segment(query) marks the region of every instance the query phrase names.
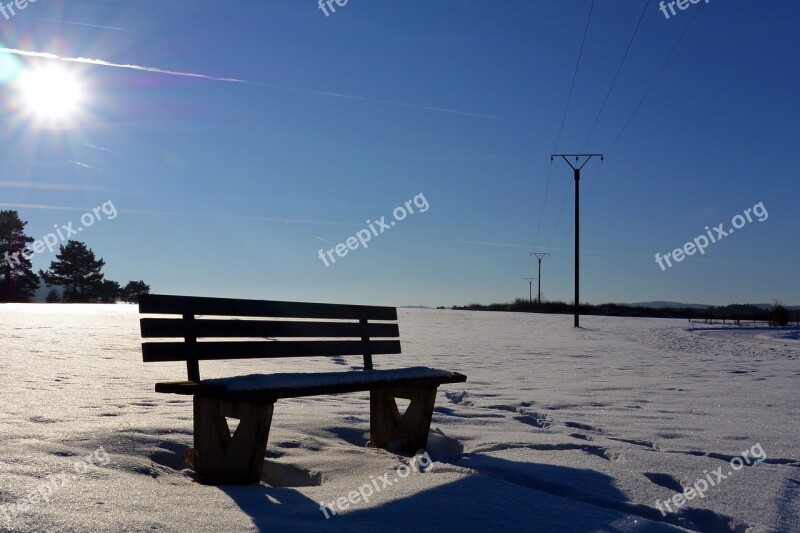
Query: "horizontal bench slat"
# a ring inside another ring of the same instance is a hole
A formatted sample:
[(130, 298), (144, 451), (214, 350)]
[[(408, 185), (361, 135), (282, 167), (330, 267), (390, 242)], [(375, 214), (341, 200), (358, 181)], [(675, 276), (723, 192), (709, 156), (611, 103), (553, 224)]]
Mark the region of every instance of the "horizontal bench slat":
[(413, 387), (465, 382), (467, 378), (462, 374), (418, 367), (398, 370), (385, 370), (365, 372), (351, 372), (292, 374), (255, 375), (204, 381), (200, 383), (185, 382), (157, 383), (156, 392), (190, 395), (203, 395), (232, 401), (273, 402), (278, 399), (333, 394), (339, 394), (389, 388)]
[(142, 344), (143, 358), (144, 362), (159, 362), (197, 360), (226, 360), (252, 358), (266, 358), (332, 356), (374, 354), (401, 354), (400, 340), (380, 340), (378, 341), (256, 341), (234, 342), (200, 342), (196, 343), (172, 342), (147, 342)]
[(399, 337), (399, 328), (398, 324), (382, 323), (310, 322), (286, 321), (197, 319), (190, 325), (182, 319), (145, 318), (141, 321), (141, 334), (143, 338), (181, 338), (191, 336), (199, 338), (256, 337), (276, 337), (339, 338), (348, 337), (395, 338)]
[(144, 314), (174, 314), (209, 315), (247, 317), (303, 318), (318, 319), (397, 320), (396, 308), (390, 307), (290, 302), (194, 297), (148, 294), (139, 296), (139, 311)]

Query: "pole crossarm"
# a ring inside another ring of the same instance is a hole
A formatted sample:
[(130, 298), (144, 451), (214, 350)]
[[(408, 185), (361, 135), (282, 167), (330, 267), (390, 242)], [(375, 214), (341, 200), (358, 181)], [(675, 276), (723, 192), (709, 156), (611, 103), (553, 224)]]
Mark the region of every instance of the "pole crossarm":
[[(580, 170), (588, 163), (591, 158), (596, 157), (600, 157), (602, 163), (604, 160), (604, 154), (594, 154), (551, 154), (551, 163), (555, 157), (560, 157), (565, 160), (570, 167), (574, 170)], [(588, 158), (580, 166), (576, 166), (572, 164), (568, 158), (574, 157), (577, 165), (582, 157)]]

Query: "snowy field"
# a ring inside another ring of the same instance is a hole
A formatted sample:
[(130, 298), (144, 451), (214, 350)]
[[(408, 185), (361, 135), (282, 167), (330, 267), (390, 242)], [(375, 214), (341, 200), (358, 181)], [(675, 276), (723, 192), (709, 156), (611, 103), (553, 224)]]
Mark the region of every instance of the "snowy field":
[[(143, 364), (135, 306), (0, 305), (0, 400), (0, 531), (96, 532), (101, 531), (531, 531), (800, 531), (800, 336), (797, 329), (771, 330), (657, 319), (583, 318), (584, 329), (572, 329), (572, 317), (478, 312), (399, 310), (404, 356), (376, 356), (376, 368), (427, 366), (466, 373), (468, 383), (440, 387), (428, 450), (433, 463), (422, 473), (400, 465), (428, 462), (365, 447), (370, 420), (367, 393), (279, 401), (276, 405), (263, 484), (245, 487), (209, 487), (194, 483), (182, 459), (192, 440), (192, 407), (190, 398), (153, 393), (154, 382), (185, 379), (184, 364)], [(339, 371), (360, 365), (359, 358), (200, 363), (205, 378), (260, 372)], [(338, 501), (348, 508), (326, 518), (319, 504)], [(703, 489), (702, 479), (708, 488), (688, 501), (675, 496), (689, 486)], [(670, 502), (672, 512), (659, 512), (656, 502)]]

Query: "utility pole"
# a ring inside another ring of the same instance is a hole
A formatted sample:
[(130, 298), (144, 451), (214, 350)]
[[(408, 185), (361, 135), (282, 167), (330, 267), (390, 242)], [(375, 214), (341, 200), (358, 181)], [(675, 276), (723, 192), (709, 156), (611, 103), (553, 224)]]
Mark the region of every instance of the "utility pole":
[[(574, 327), (579, 328), (579, 317), (580, 313), (579, 306), (579, 278), (580, 262), (579, 258), (580, 244), (580, 207), (579, 203), (580, 193), (580, 173), (582, 168), (594, 157), (600, 157), (601, 161), (604, 161), (604, 154), (551, 154), (551, 163), (555, 157), (561, 157), (574, 170), (575, 190), (575, 266), (575, 290), (574, 313)], [(575, 157), (575, 164), (574, 166), (567, 157)], [(583, 157), (587, 158), (581, 164), (579, 159)]]
[(532, 302), (532, 281), (537, 279), (535, 278), (523, 278), (529, 282), (529, 302)]
[(537, 300), (538, 302), (537, 307), (537, 311), (541, 312), (541, 270), (542, 260), (545, 256), (549, 256), (549, 253), (530, 253), (531, 256), (535, 255), (538, 260), (538, 296)]

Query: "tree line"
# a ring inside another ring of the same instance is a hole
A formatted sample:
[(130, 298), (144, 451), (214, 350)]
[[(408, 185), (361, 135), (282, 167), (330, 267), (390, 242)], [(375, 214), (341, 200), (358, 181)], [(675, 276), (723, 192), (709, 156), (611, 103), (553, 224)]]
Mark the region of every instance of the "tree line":
[[(92, 303), (113, 303), (119, 301), (134, 303), (138, 300), (138, 294), (150, 293), (150, 287), (143, 281), (129, 281), (124, 287), (118, 282), (106, 279), (102, 269), (107, 264), (82, 242), (71, 240), (60, 246), (56, 259), (52, 261), (48, 270), (39, 270), (38, 274), (34, 272), (30, 258), (33, 253), (29, 246), (35, 239), (25, 234), (26, 221), (21, 220), (17, 211), (0, 211), (0, 302), (29, 302), (34, 296), (42, 281), (51, 289), (47, 297), (47, 302)], [(54, 287), (62, 287), (61, 293)]]
[[(650, 307), (639, 305), (634, 305), (607, 303), (595, 305), (586, 303), (580, 305), (580, 314), (587, 315), (623, 317), (675, 318), (710, 322), (719, 321), (739, 324), (743, 321), (754, 321), (765, 322), (775, 326), (786, 326), (793, 321), (800, 325), (800, 309), (788, 307), (777, 301), (770, 309), (750, 304), (736, 304), (725, 306), (713, 306), (703, 309), (688, 307)], [(535, 300), (517, 299), (512, 303), (499, 303), (484, 305), (475, 303), (464, 306), (453, 306), (452, 310), (523, 312), (551, 314), (573, 314), (574, 305), (570, 302), (542, 300), (541, 305)], [(446, 309), (442, 306), (437, 309)]]

